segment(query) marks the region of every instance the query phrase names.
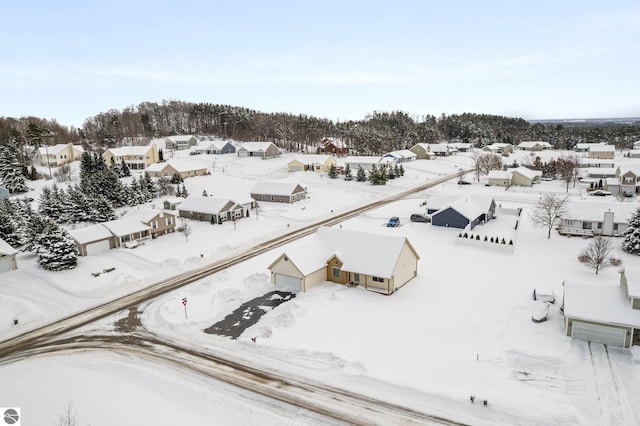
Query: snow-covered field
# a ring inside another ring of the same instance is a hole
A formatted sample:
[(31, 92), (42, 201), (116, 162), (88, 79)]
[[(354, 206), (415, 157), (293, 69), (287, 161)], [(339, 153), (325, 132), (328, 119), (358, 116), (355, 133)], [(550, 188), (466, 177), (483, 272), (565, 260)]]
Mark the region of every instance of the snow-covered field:
[[(527, 214), (541, 191), (565, 192), (562, 182), (543, 182), (530, 189), (486, 187), (481, 182), (459, 187), (454, 181), (342, 223), (343, 228), (407, 236), (419, 254), (418, 276), (392, 296), (382, 296), (365, 290), (326, 283), (269, 312), (236, 341), (201, 332), (245, 301), (271, 290), (267, 266), (284, 250), (292, 250), (304, 240), (257, 257), (148, 303), (141, 321), (152, 332), (199, 347), (222, 347), (279, 367), (285, 362), (294, 371), (374, 394), (407, 394), (406, 404), (454, 418), (473, 419), (474, 424), (640, 424), (640, 404), (634, 399), (640, 389), (636, 350), (609, 349), (610, 362), (599, 348), (564, 336), (559, 303), (551, 307), (550, 321), (538, 324), (531, 322), (533, 288), (561, 295), (563, 279), (618, 282), (618, 273), (614, 267), (595, 275), (575, 259), (588, 240), (563, 237), (554, 232), (548, 241), (545, 230), (534, 228)], [(294, 155), (288, 155), (269, 161), (231, 156), (196, 156), (212, 170), (212, 175), (185, 180), (189, 193), (246, 199), (254, 183), (260, 178), (297, 180), (308, 189), (309, 199), (290, 205), (262, 203), (258, 214), (233, 224), (215, 225), (194, 221), (190, 239), (178, 233), (152, 240), (134, 250), (118, 249), (101, 256), (80, 258), (76, 270), (52, 273), (38, 269), (32, 255), (19, 255), (19, 270), (0, 275), (0, 340), (142, 287), (154, 281), (227, 256), (277, 234), (400, 191), (472, 164), (469, 155), (406, 164), (406, 175), (381, 187), (335, 179), (310, 172), (287, 173), (286, 164)], [(95, 352), (40, 357), (0, 366), (0, 407), (20, 406), (25, 424), (52, 424), (68, 402), (73, 402), (82, 424), (299, 424), (313, 421), (293, 418), (253, 396), (174, 368), (116, 354)], [(435, 192), (492, 194), (502, 207), (523, 207), (517, 234), (513, 229), (513, 217), (505, 216), (473, 230), (481, 234), (514, 236), (514, 253), (456, 244), (457, 230), (409, 222), (409, 214), (423, 211), (422, 202)], [(616, 244), (616, 255), (628, 265), (640, 263), (638, 258), (624, 254)], [(388, 229), (383, 224), (391, 216), (400, 216), (402, 226)], [(487, 408), (468, 402), (472, 393), (490, 402)], [(583, 188), (570, 188), (572, 199), (585, 198)], [(94, 277), (90, 273), (113, 267), (115, 271)], [(188, 297), (188, 320), (180, 301)]]

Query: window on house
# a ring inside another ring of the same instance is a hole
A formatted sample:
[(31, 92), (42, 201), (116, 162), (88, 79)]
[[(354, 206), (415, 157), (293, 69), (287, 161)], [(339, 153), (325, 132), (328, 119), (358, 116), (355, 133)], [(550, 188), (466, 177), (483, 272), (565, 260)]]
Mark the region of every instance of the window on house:
[(153, 221), (151, 225), (152, 225), (152, 229), (157, 229), (158, 225), (157, 226), (157, 221)]
[(380, 277), (373, 276), (372, 279), (373, 281), (378, 282), (384, 282), (384, 278), (380, 278)]
[(359, 273), (355, 273), (354, 276), (354, 281), (357, 283), (361, 282), (360, 281), (360, 275)]
[(336, 267), (333, 267), (332, 270), (332, 278), (336, 279), (340, 279), (341, 277), (341, 269)]
[(592, 223), (590, 222), (583, 222), (582, 225), (582, 229), (589, 230), (587, 229), (592, 229)]
[(166, 222), (167, 225), (171, 225), (172, 223), (172, 219), (171, 217), (167, 217)]
[(602, 229), (602, 224), (603, 226), (602, 222), (598, 222), (597, 225), (597, 229)]
[(617, 231), (618, 229), (618, 225), (619, 225), (618, 223), (614, 223), (613, 228), (614, 231)]

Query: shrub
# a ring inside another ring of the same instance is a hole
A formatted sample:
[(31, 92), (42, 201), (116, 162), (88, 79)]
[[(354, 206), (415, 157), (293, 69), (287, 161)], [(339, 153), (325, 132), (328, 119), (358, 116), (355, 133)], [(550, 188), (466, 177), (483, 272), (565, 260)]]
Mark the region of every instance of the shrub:
[(622, 264), (622, 260), (617, 258), (615, 258), (611, 257), (609, 261), (612, 266), (620, 266)]

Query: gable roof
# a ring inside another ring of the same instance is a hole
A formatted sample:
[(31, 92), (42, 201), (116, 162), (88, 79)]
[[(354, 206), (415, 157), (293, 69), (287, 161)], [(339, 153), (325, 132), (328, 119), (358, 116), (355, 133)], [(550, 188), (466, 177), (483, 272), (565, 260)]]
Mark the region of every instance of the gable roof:
[(325, 138), (321, 143), (323, 148), (329, 145), (330, 144), (334, 145), (335, 147), (339, 149), (343, 149), (348, 148), (347, 144), (343, 140), (335, 138)]
[(146, 145), (148, 146), (133, 146), (114, 148), (110, 148), (105, 152), (110, 152), (113, 156), (118, 157), (135, 155), (137, 156), (141, 156), (145, 155), (148, 151), (152, 149), (152, 146)]
[(101, 224), (108, 229), (112, 234), (119, 237), (131, 234), (148, 230), (151, 230), (151, 228), (145, 224), (143, 224), (138, 218), (133, 217), (129, 218), (125, 218), (108, 221)]
[(269, 181), (263, 181), (257, 183), (250, 192), (252, 194), (258, 194), (279, 195), (288, 196), (294, 193), (304, 191), (304, 188), (300, 184), (293, 182)]
[(175, 216), (174, 214), (165, 212), (166, 211), (156, 209), (148, 208), (135, 208), (137, 209), (130, 210), (122, 216), (125, 218), (136, 218), (142, 222), (147, 223), (153, 219), (157, 216), (163, 217), (165, 215)]
[(181, 159), (174, 159), (161, 163), (156, 163), (150, 165), (144, 170), (150, 172), (162, 172), (166, 167), (170, 166), (174, 169), (179, 172), (185, 172), (206, 169), (206, 167), (198, 163), (192, 161)]
[(240, 150), (245, 150), (251, 152), (265, 152), (269, 147), (273, 145), (275, 148), (275, 145), (271, 142), (245, 142), (237, 149)]
[(640, 266), (624, 266), (618, 271), (625, 276), (627, 284), (628, 293), (629, 297), (640, 298)]
[(514, 169), (510, 169), (513, 173), (517, 173), (531, 180), (537, 177), (541, 177), (542, 175), (542, 171), (537, 170), (533, 170), (523, 166)]
[(386, 156), (390, 156), (398, 159), (403, 158), (414, 158), (418, 155), (409, 150), (405, 149), (402, 150), (398, 150), (392, 151), (384, 155)]
[(432, 194), (427, 201), (427, 208), (433, 210), (441, 210), (449, 207), (455, 204), (457, 206), (463, 206), (463, 203), (457, 203), (455, 202), (461, 199), (467, 203), (472, 202), (477, 206), (480, 207), (483, 213), (485, 213), (489, 211), (494, 200), (493, 196), (483, 195), (473, 195), (465, 194), (467, 195), (451, 194)]
[(335, 228), (321, 227), (307, 244), (285, 254), (304, 275), (308, 274), (326, 266), (328, 261), (335, 255), (344, 263), (341, 269), (389, 279), (392, 275), (403, 247), (407, 243), (418, 259), (420, 257), (408, 240), (404, 237), (395, 235), (381, 234)]
[(612, 283), (593, 283), (569, 281), (564, 281), (564, 314), (569, 317), (614, 324), (640, 326), (640, 310), (632, 308), (624, 289), (620, 285)]
[(227, 211), (237, 205), (234, 201), (226, 199), (220, 199), (211, 197), (195, 196), (189, 196), (176, 207), (180, 211), (189, 211), (208, 214), (217, 214), (223, 211)]
[(96, 225), (91, 225), (84, 228), (73, 229), (68, 231), (71, 236), (79, 243), (82, 244), (108, 239), (114, 235), (106, 227), (101, 224), (94, 224)]
[(326, 164), (329, 159), (333, 159), (333, 156), (329, 155), (323, 155), (321, 154), (317, 155), (313, 155), (309, 154), (311, 155), (304, 155), (297, 157), (293, 160), (291, 161), (299, 161), (300, 163), (307, 164)]
[(0, 239), (0, 255), (7, 255), (7, 256), (16, 254), (19, 252), (6, 242), (4, 240)]
[(589, 151), (592, 152), (615, 152), (615, 147), (614, 145), (600, 144), (593, 144), (593, 146), (589, 147)]
[(519, 149), (520, 148), (531, 148), (537, 145), (548, 148), (551, 148), (552, 146), (549, 142), (543, 141), (525, 141), (518, 144)]
[(621, 223), (627, 222), (638, 208), (640, 208), (640, 203), (601, 202), (584, 200), (574, 200), (567, 202), (567, 212), (562, 219), (576, 219), (586, 221), (602, 221), (604, 217), (604, 212), (614, 212), (614, 223)]
[(176, 135), (172, 136), (169, 136), (165, 138), (173, 142), (187, 142), (191, 140), (191, 139), (195, 137), (192, 135)]
[[(40, 147), (38, 149), (39, 154), (42, 155), (56, 155), (61, 152), (68, 148), (68, 144), (57, 144), (52, 146)], [(80, 145), (72, 145), (73, 149), (81, 153), (84, 153), (84, 148)]]
[(379, 164), (381, 160), (381, 156), (348, 156), (343, 159), (345, 164), (347, 163), (370, 164)]
[(231, 144), (227, 141), (223, 141), (217, 140), (213, 141), (209, 140), (204, 140), (197, 143), (196, 150), (222, 150), (227, 144)]
[(512, 172), (510, 171), (496, 170), (491, 170), (487, 175), (488, 180), (489, 179), (506, 179), (510, 180), (512, 177)]
[(473, 220), (477, 218), (487, 212), (476, 201), (468, 197), (460, 197), (449, 205), (442, 208), (436, 212), (432, 213), (432, 216), (435, 216), (446, 210), (450, 208), (456, 211), (463, 216), (469, 220)]
[(416, 147), (420, 147), (421, 148), (425, 151), (430, 151), (430, 147), (428, 143), (417, 143), (410, 148), (411, 149), (412, 149)]

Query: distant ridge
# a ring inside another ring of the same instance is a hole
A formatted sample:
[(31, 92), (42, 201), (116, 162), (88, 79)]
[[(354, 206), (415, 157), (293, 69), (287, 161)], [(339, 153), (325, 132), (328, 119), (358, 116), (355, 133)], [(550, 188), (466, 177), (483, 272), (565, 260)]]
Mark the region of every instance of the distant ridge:
[(598, 118), (576, 119), (549, 119), (531, 120), (527, 120), (530, 124), (534, 124), (538, 123), (543, 124), (557, 124), (580, 125), (592, 125), (609, 124), (628, 125), (640, 123), (640, 117), (621, 117), (619, 118)]

